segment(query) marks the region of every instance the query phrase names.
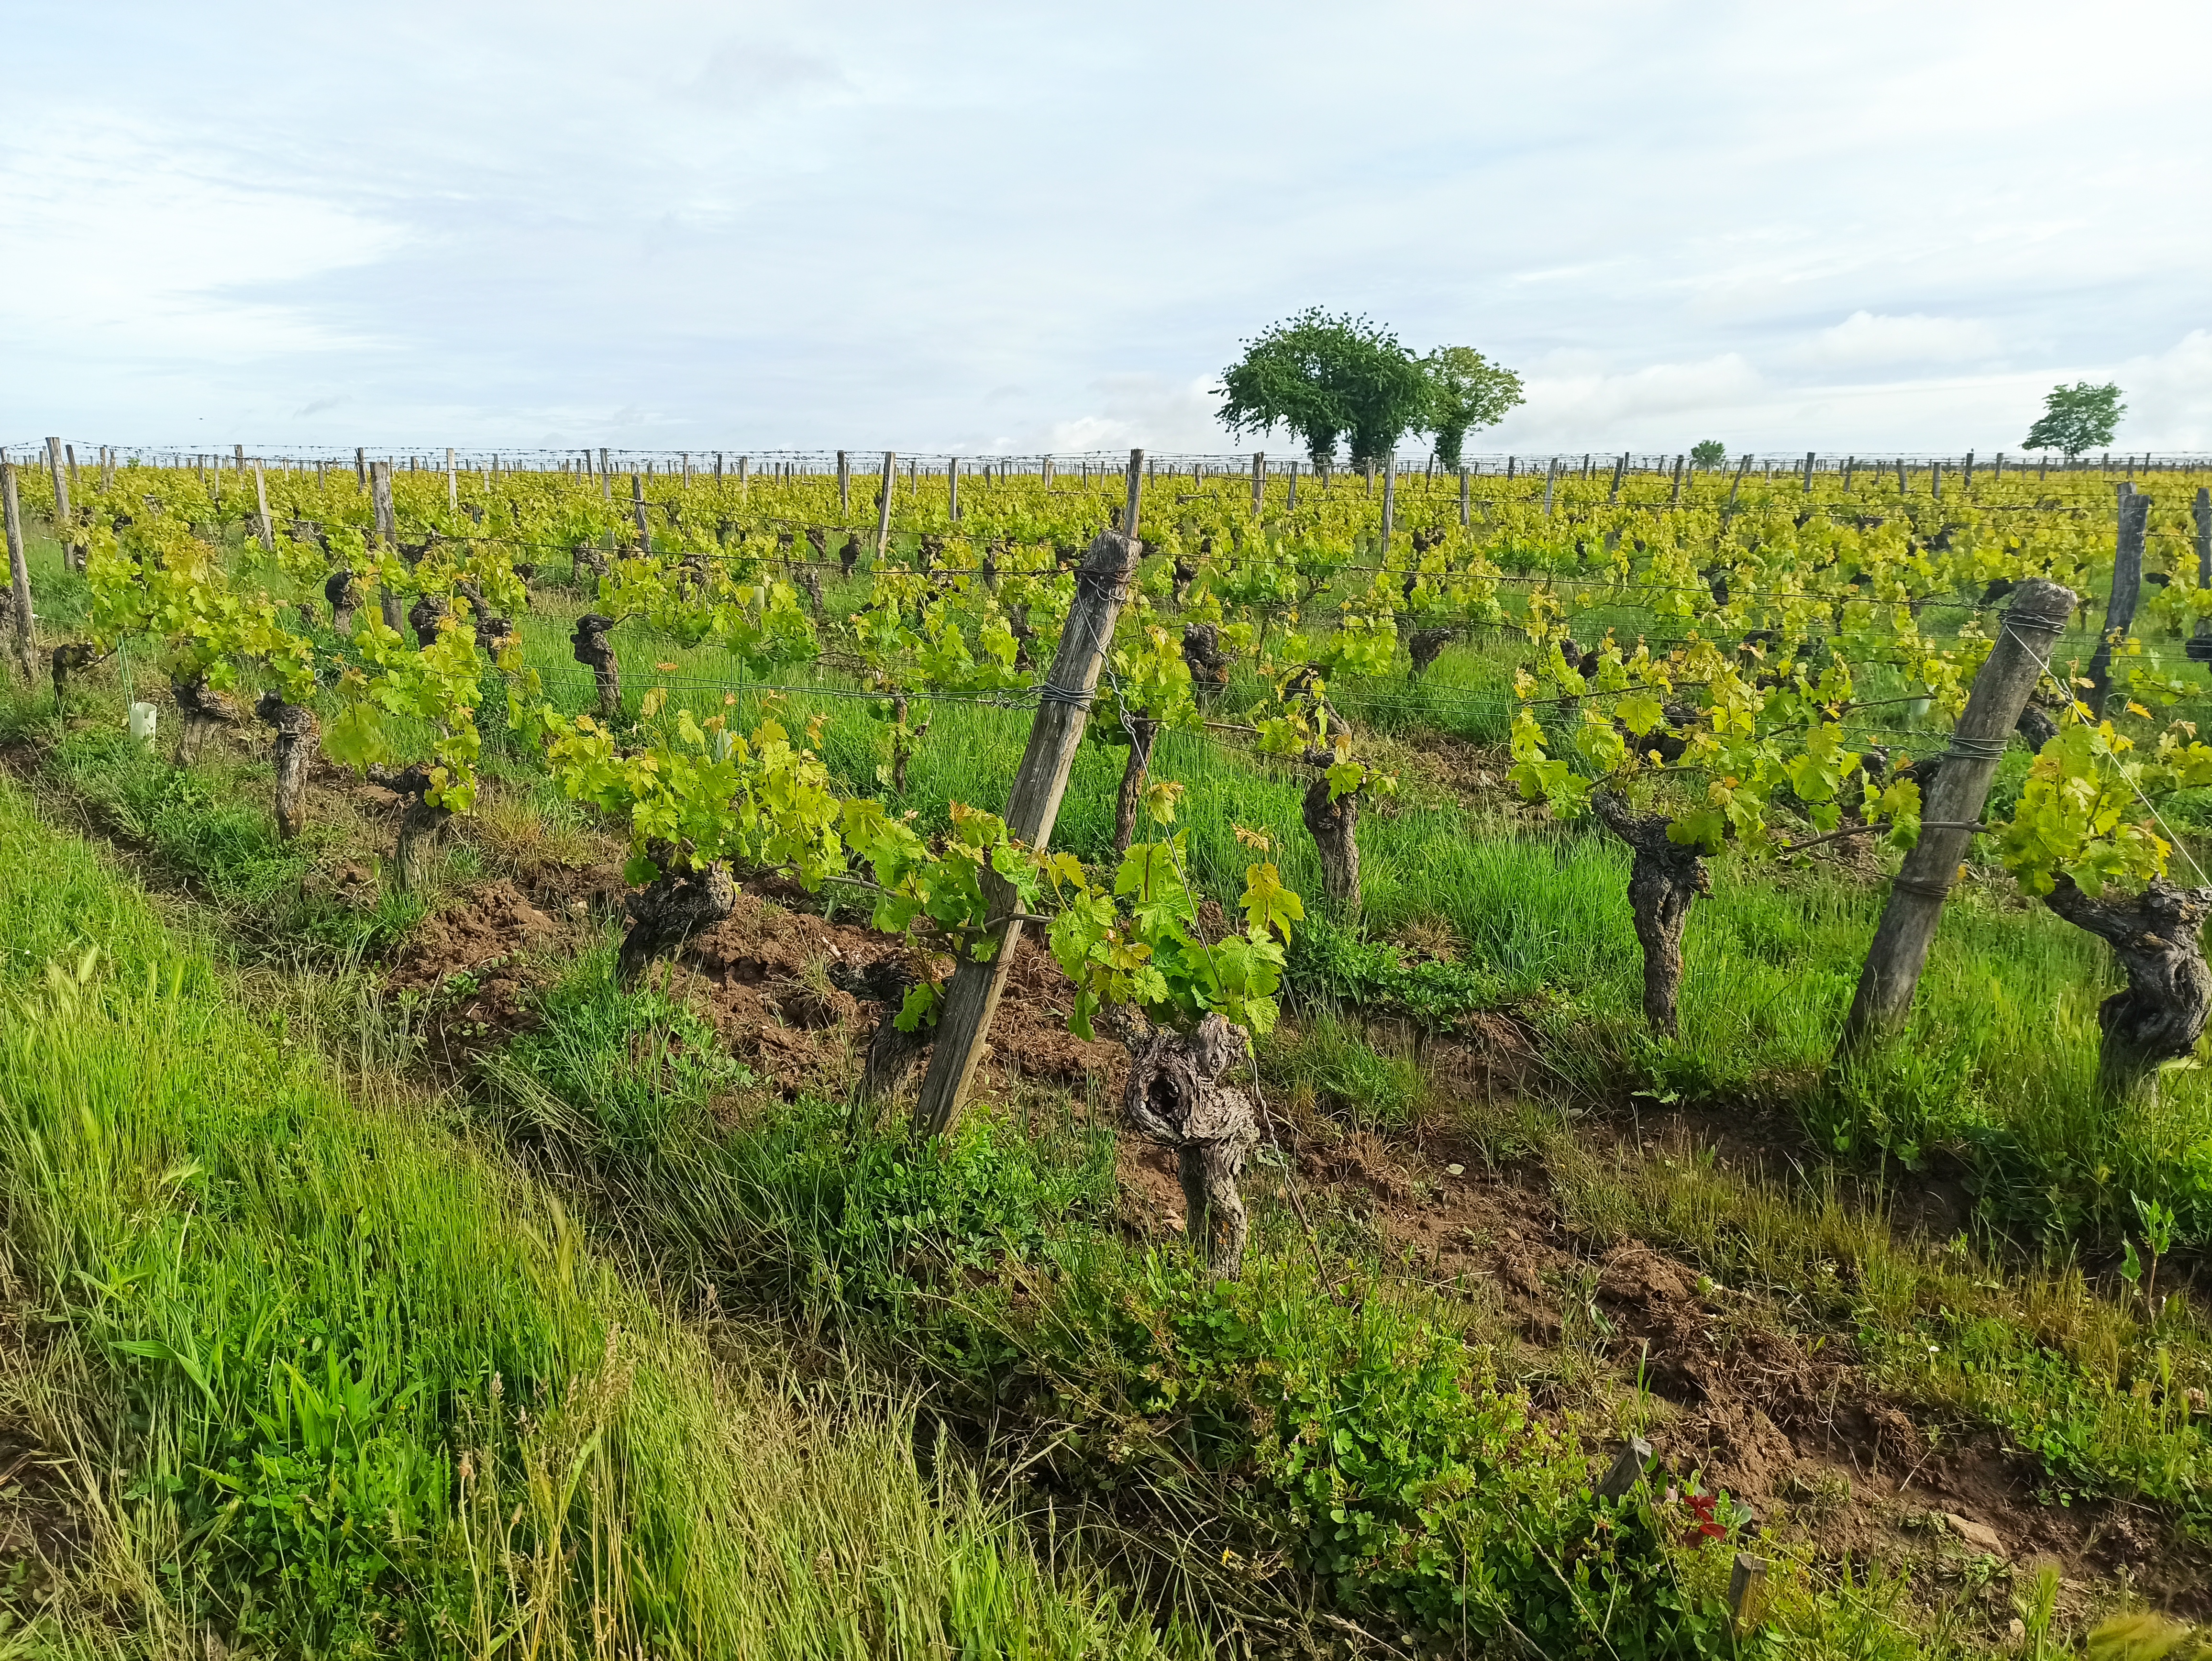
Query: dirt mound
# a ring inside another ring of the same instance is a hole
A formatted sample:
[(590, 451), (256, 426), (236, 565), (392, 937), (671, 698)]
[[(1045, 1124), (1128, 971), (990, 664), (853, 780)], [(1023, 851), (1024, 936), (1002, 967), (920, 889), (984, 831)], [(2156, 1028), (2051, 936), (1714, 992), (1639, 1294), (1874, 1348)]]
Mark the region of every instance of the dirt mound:
[[(905, 940), (793, 908), (812, 899), (785, 884), (747, 885), (729, 917), (688, 943), (677, 961), (683, 989), (734, 1053), (788, 1096), (805, 1091), (840, 1095), (851, 1087), (854, 1067), (888, 1005), (842, 990), (884, 958), (904, 958), (911, 972), (940, 978), (950, 967), (945, 959), (929, 960)], [(1025, 1078), (1071, 1086), (1095, 1077), (1105, 1092), (1118, 1093), (1127, 1061), (1118, 1043), (1079, 1040), (1066, 1029), (1073, 989), (1047, 951), (1026, 937), (1017, 954), (994, 1025), (983, 1077), (986, 1087)]]

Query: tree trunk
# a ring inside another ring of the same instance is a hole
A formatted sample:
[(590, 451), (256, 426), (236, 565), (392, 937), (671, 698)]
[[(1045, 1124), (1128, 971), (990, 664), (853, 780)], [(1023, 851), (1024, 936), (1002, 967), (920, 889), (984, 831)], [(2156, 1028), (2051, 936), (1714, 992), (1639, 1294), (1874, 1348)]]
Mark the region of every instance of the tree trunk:
[(1652, 1029), (1671, 1037), (1678, 1033), (1678, 999), (1682, 974), (1681, 944), (1693, 899), (1711, 891), (1711, 879), (1703, 857), (1695, 849), (1669, 842), (1666, 816), (1634, 814), (1620, 797), (1606, 789), (1593, 795), (1593, 808), (1607, 826), (1632, 849), (1633, 857), (1628, 890), (1635, 929), (1644, 954), (1644, 1011)]
[(2045, 903), (2057, 914), (2109, 943), (2128, 978), (2128, 987), (2104, 1000), (2098, 1013), (2103, 1034), (2099, 1068), (2099, 1090), (2109, 1101), (2155, 1100), (2159, 1068), (2191, 1054), (2212, 1011), (2212, 973), (2203, 955), (2200, 930), (2212, 910), (2212, 887), (2185, 889), (2156, 877), (2139, 896), (2093, 899), (2062, 873)]
[(187, 680), (173, 680), (173, 691), (182, 718), (179, 742), (173, 758), (174, 765), (184, 766), (198, 756), (209, 733), (219, 726), (234, 724), (242, 717), (238, 705), (228, 694), (209, 688), (204, 674)]
[(1248, 1035), (1217, 1013), (1209, 1013), (1194, 1035), (1156, 1032), (1134, 1057), (1125, 1094), (1124, 1117), (1140, 1135), (1176, 1149), (1186, 1203), (1186, 1236), (1217, 1277), (1236, 1278), (1249, 1236), (1249, 1220), (1237, 1185), (1247, 1158), (1260, 1139), (1251, 1097), (1223, 1082), (1225, 1074), (1245, 1062), (1249, 1053)]
[(259, 720), (277, 728), (275, 747), (275, 818), (279, 837), (288, 840), (296, 837), (304, 824), (304, 796), (307, 770), (313, 756), (319, 724), (311, 709), (285, 702), (277, 692), (264, 692), (255, 709)]
[(635, 988), (653, 960), (677, 952), (692, 937), (721, 922), (733, 909), (737, 890), (727, 868), (716, 861), (698, 871), (675, 871), (672, 851), (663, 861), (663, 873), (641, 892), (626, 897), (625, 908), (633, 920), (618, 953), (618, 982), (623, 988)]
[(615, 621), (598, 613), (587, 613), (579, 618), (571, 639), (574, 660), (589, 666), (594, 673), (599, 717), (603, 722), (612, 723), (620, 720), (623, 709), (618, 662), (616, 652), (607, 636)]
[(1127, 720), (1131, 739), (1129, 752), (1117, 795), (1113, 849), (1117, 858), (1125, 854), (1132, 840), (1149, 760), (1160, 724), (1157, 720), (1133, 714)]
[(1303, 822), (1317, 845), (1322, 866), (1324, 889), (1333, 917), (1346, 925), (1357, 922), (1361, 908), (1359, 857), (1356, 835), (1360, 799), (1357, 791), (1330, 801), (1328, 779), (1324, 772), (1308, 785), (1302, 805)]

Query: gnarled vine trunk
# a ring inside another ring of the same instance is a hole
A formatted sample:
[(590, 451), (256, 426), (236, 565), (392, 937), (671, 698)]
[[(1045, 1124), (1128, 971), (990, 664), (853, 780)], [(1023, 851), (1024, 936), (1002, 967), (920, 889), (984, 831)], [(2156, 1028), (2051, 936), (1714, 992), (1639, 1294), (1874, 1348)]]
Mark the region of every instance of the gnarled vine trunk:
[(1656, 1031), (1672, 1037), (1678, 1032), (1678, 1001), (1682, 973), (1681, 944), (1693, 900), (1711, 891), (1711, 879), (1703, 856), (1694, 849), (1669, 841), (1666, 816), (1635, 814), (1618, 794), (1602, 788), (1593, 795), (1592, 806), (1601, 820), (1631, 849), (1633, 856), (1628, 889), (1633, 922), (1644, 956), (1644, 1007), (1648, 1022)]
[(307, 771), (314, 753), (319, 720), (309, 708), (286, 702), (276, 691), (264, 692), (255, 705), (259, 720), (276, 727), (274, 813), (279, 837), (287, 840), (297, 836), (304, 824), (304, 796)]
[(2200, 932), (2212, 909), (2212, 887), (2185, 889), (2156, 877), (2139, 896), (2092, 898), (2063, 874), (2045, 902), (2058, 916), (2108, 942), (2127, 977), (2128, 986), (2102, 1001), (2098, 1015), (2103, 1035), (2098, 1077), (2100, 1092), (2110, 1100), (2154, 1100), (2159, 1068), (2191, 1054), (2212, 1011), (2212, 970), (2206, 964)]
[(416, 635), (418, 649), (427, 648), (437, 640), (440, 624), (450, 613), (445, 600), (437, 596), (426, 593), (418, 596), (409, 611), (408, 620)]
[(418, 764), (396, 774), (374, 764), (367, 770), (368, 779), (411, 799), (401, 818), (394, 855), (394, 884), (399, 891), (411, 894), (424, 891), (431, 880), (431, 864), (452, 815), (450, 808), (428, 801), (427, 794), (434, 783), (428, 769)]
[(1218, 626), (1210, 623), (1193, 623), (1184, 627), (1181, 654), (1191, 674), (1194, 697), (1202, 703), (1211, 703), (1226, 685), (1229, 678), (1229, 658), (1221, 648)]
[(1127, 716), (1125, 725), (1130, 739), (1128, 756), (1117, 794), (1113, 849), (1117, 857), (1126, 853), (1131, 843), (1150, 757), (1159, 728), (1158, 721), (1133, 712)]
[(208, 735), (218, 726), (236, 724), (243, 715), (237, 703), (227, 694), (210, 687), (204, 674), (183, 680), (173, 680), (172, 686), (181, 717), (179, 743), (173, 757), (174, 765), (185, 765), (198, 756)]
[(606, 553), (588, 543), (578, 542), (572, 546), (572, 581), (575, 587), (588, 594), (597, 595), (599, 581), (608, 574), (609, 563)]
[[(1361, 910), (1360, 870), (1357, 834), (1360, 795), (1357, 790), (1331, 800), (1329, 782), (1325, 770), (1308, 785), (1302, 802), (1302, 819), (1316, 843), (1322, 861), (1324, 890), (1333, 917), (1347, 924), (1356, 921)], [(1331, 758), (1326, 751), (1308, 757), (1324, 770)]]
[(872, 1031), (855, 1093), (856, 1104), (866, 1108), (896, 1095), (929, 1047), (933, 1033), (926, 1025), (907, 1032), (896, 1025), (908, 993), (918, 980), (914, 970), (898, 956), (883, 957), (857, 972), (835, 966), (830, 973), (833, 983), (858, 998), (878, 1001), (884, 1007)]
[(50, 655), (50, 670), (58, 711), (64, 703), (67, 679), (71, 673), (87, 667), (97, 660), (97, 654), (90, 645), (83, 643), (66, 643), (54, 647)]
[(348, 569), (341, 569), (330, 573), (324, 586), (324, 594), (331, 608), (332, 630), (341, 636), (350, 635), (359, 596), (353, 574)]
[(573, 657), (593, 671), (597, 692), (599, 715), (603, 721), (611, 723), (621, 719), (622, 699), (618, 660), (608, 635), (616, 622), (599, 613), (587, 613), (578, 619), (572, 636)]
[(655, 850), (663, 873), (624, 903), (632, 922), (618, 952), (618, 983), (625, 988), (635, 986), (653, 961), (678, 951), (690, 939), (720, 922), (733, 910), (737, 890), (727, 867), (715, 861), (696, 870), (674, 868), (674, 850)]
[(1227, 1279), (1237, 1276), (1249, 1234), (1249, 1220), (1237, 1184), (1247, 1159), (1260, 1138), (1252, 1098), (1224, 1081), (1226, 1074), (1249, 1055), (1247, 1034), (1217, 1013), (1209, 1013), (1194, 1033), (1155, 1032), (1134, 1056), (1124, 1098), (1124, 1118), (1141, 1135), (1175, 1149), (1186, 1202), (1186, 1237), (1202, 1252), (1212, 1274)]
[(1407, 638), (1413, 678), (1420, 678), (1455, 636), (1458, 630), (1448, 627), (1415, 629)]

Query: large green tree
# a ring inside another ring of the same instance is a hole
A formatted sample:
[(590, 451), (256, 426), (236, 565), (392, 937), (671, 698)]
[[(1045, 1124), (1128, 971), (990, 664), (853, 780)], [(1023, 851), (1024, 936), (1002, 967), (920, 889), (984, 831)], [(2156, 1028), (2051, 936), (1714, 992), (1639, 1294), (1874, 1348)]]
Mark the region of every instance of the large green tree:
[(1437, 462), (1454, 471), (1462, 465), (1463, 441), (1470, 429), (1493, 424), (1524, 399), (1521, 380), (1515, 372), (1488, 362), (1480, 352), (1468, 347), (1438, 347), (1428, 354), (1422, 365), (1429, 383), (1429, 405), (1425, 423), (1434, 435)]
[(1243, 357), (1224, 372), (1219, 417), (1231, 432), (1261, 432), (1280, 425), (1300, 436), (1317, 467), (1333, 461), (1340, 440), (1348, 440), (1352, 465), (1385, 459), (1405, 432), (1422, 424), (1430, 405), (1430, 380), (1422, 366), (1388, 329), (1363, 316), (1332, 315), (1315, 307), (1273, 326), (1246, 344)]
[(2096, 386), (2081, 380), (2073, 386), (2057, 386), (2046, 397), (2045, 415), (2034, 423), (2023, 443), (2027, 449), (2059, 449), (2071, 460), (2088, 450), (2110, 444), (2125, 406), (2120, 402), (2121, 390), (2115, 382)]

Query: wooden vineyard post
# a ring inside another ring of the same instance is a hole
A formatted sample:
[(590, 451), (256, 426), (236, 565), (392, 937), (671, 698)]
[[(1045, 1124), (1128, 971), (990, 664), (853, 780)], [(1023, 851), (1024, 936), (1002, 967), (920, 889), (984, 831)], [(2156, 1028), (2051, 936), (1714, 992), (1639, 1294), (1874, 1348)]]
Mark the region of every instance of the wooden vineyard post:
[(886, 450), (883, 454), (876, 545), (876, 556), (880, 560), (887, 551), (893, 495), (896, 483), (896, 459), (894, 451)]
[(273, 525), (269, 509), (262, 461), (257, 458), (252, 463), (258, 525), (258, 537), (265, 551), (274, 551)]
[(1685, 456), (1679, 453), (1673, 466), (1673, 485), (1670, 506), (1679, 507), (1681, 500), (1685, 461)]
[(948, 515), (952, 521), (957, 522), (960, 518), (959, 493), (959, 464), (957, 457), (949, 457), (947, 464), (948, 493)]
[(1255, 452), (1252, 460), (1252, 510), (1255, 518), (1261, 515), (1264, 507), (1265, 478), (1264, 474), (1264, 452)]
[(1624, 453), (1616, 465), (1608, 495), (1608, 505), (1616, 505), (1631, 457), (1629, 453)]
[(56, 532), (63, 541), (65, 569), (74, 572), (82, 569), (78, 546), (70, 533), (72, 514), (68, 477), (65, 468), (62, 442), (58, 436), (50, 436), (46, 440), (50, 472), (54, 487)]
[[(1143, 552), (1136, 536), (1143, 480), (1143, 451), (1131, 450), (1121, 531), (1104, 530), (1093, 540), (1076, 575), (1076, 596), (1046, 682), (1005, 814), (1009, 835), (1031, 849), (1048, 846), (1120, 610)], [(1022, 936), (1015, 892), (1004, 879), (987, 870), (982, 883), (997, 947), (988, 963), (963, 955), (946, 986), (929, 1065), (914, 1110), (913, 1127), (920, 1135), (938, 1135), (951, 1127), (971, 1084)]]
[[(387, 459), (369, 465), (374, 533), (383, 547), (388, 551), (397, 548), (396, 520), (392, 491), (391, 463)], [(386, 626), (396, 633), (400, 631), (405, 620), (399, 594), (388, 585), (380, 584), (380, 599), (382, 618)]]
[(650, 532), (647, 509), (642, 487), (642, 476), (634, 470), (631, 474), (633, 515), (641, 544), (649, 548)]
[(1377, 564), (1387, 569), (1395, 523), (1395, 483), (1396, 476), (1395, 453), (1385, 458), (1383, 465), (1384, 485), (1380, 545)]
[(2045, 579), (2030, 579), (2015, 588), (1991, 653), (1976, 676), (1966, 704), (1923, 804), (1923, 831), (1893, 880), (1839, 1041), (1839, 1055), (1847, 1056), (1873, 1037), (1901, 1023), (1909, 1008), (1949, 889), (1969, 847), (2002, 755), (2029, 695), (2046, 671), (2047, 658), (2074, 611), (2074, 592)]
[(1974, 452), (1970, 450), (1966, 453), (1962, 471), (1961, 489), (1970, 494), (1972, 484), (1974, 464)]
[(448, 487), (448, 504), (450, 512), (458, 512), (458, 484), (455, 450), (453, 447), (446, 447), (446, 468)]
[(357, 483), (360, 488), (368, 489), (369, 482), (368, 470), (364, 447), (356, 447), (356, 456)]
[(1555, 486), (1559, 471), (1559, 460), (1553, 456), (1547, 469), (1543, 497), (1543, 513), (1547, 519), (1553, 515)]
[(1728, 509), (1732, 510), (1736, 502), (1741, 485), (1753, 462), (1753, 455), (1747, 452), (1742, 457), (1730, 489), (1727, 504)]
[(849, 494), (850, 475), (848, 453), (841, 447), (836, 453), (836, 466), (841, 523), (849, 516)]
[(1808, 450), (1804, 459), (1802, 493), (1809, 495), (1811, 491), (1815, 465), (1815, 452)]
[(0, 459), (0, 505), (4, 507), (5, 534), (10, 572), (10, 630), (15, 657), (27, 689), (35, 689), (37, 683), (34, 624), (25, 541), (21, 525), (15, 464)]
[(1463, 465), (1459, 470), (1459, 520), (1462, 528), (1469, 527), (1471, 520), (1471, 470)]
[(609, 469), (609, 449), (603, 446), (598, 452), (598, 471), (603, 493), (603, 499), (611, 501), (611, 474)]
[(2150, 496), (2124, 485), (2119, 499), (2115, 568), (2101, 636), (2087, 672), (2092, 684), (2085, 699), (2094, 716), (2102, 717), (2107, 698), (2111, 666), (2116, 641), (2124, 640), (2131, 626), (2141, 594), (2142, 563)]
[(1297, 492), (1299, 471), (1299, 464), (1294, 457), (1290, 464), (1286, 510), (1294, 512), (1297, 506)]
[(1899, 492), (1901, 496), (1906, 494), (1909, 489), (1906, 466), (1904, 459), (1900, 458), (1896, 464), (1896, 475)]
[[(2195, 545), (2197, 564), (2197, 585), (2200, 589), (2212, 589), (2212, 488), (2200, 486), (2194, 499)], [(2212, 637), (2212, 618), (2199, 618), (2194, 632), (2197, 638)]]
[(1763, 1615), (1767, 1566), (1765, 1561), (1750, 1553), (1738, 1552), (1734, 1559), (1727, 1601), (1735, 1631), (1740, 1634), (1747, 1634), (1759, 1624)]

